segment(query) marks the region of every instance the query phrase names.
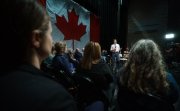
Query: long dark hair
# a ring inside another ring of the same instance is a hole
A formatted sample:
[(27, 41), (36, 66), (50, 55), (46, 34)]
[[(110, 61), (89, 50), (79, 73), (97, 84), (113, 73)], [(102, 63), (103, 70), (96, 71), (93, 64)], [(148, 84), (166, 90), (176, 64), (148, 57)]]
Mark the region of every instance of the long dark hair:
[(31, 41), (30, 41), (32, 36), (32, 32), (37, 29), (41, 31), (41, 35), (43, 36), (48, 29), (49, 19), (43, 7), (39, 4), (38, 4), (37, 0), (3, 0), (0, 5), (1, 13), (1, 22), (3, 22), (1, 25), (2, 29), (1, 30), (1, 42), (6, 43), (7, 44), (1, 44), (1, 50), (3, 54), (1, 56), (4, 60), (0, 62), (3, 63), (3, 67), (7, 68), (8, 67), (10, 68), (16, 66), (21, 63), (23, 58), (24, 58), (25, 54), (28, 49), (27, 48)]
[(144, 94), (150, 93), (154, 93), (161, 94), (167, 91), (169, 86), (166, 77), (165, 67), (161, 53), (157, 45), (154, 41), (146, 39), (142, 39), (135, 43), (131, 49), (130, 52), (128, 60), (124, 66), (123, 68), (123, 72), (120, 77), (120, 83), (131, 90), (132, 90), (137, 93), (146, 93)]
[(99, 43), (97, 42), (90, 41), (90, 42), (86, 44), (84, 52), (84, 56), (83, 56), (81, 64), (81, 68), (85, 69), (90, 70), (92, 65), (92, 62), (97, 60), (98, 62), (100, 60), (101, 56), (101, 47)]

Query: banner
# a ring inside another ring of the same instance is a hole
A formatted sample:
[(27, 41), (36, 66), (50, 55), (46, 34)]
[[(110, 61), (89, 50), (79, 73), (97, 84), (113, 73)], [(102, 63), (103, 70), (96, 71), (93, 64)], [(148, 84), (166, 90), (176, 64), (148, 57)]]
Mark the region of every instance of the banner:
[(47, 12), (49, 15), (51, 19), (53, 31), (52, 33), (53, 39), (55, 42), (58, 41), (66, 41), (68, 49), (69, 48), (73, 48), (73, 49), (77, 48), (82, 49), (90, 40), (93, 41), (99, 42), (100, 30), (99, 18), (86, 9), (81, 6), (75, 2), (71, 0), (39, 0), (46, 8)]

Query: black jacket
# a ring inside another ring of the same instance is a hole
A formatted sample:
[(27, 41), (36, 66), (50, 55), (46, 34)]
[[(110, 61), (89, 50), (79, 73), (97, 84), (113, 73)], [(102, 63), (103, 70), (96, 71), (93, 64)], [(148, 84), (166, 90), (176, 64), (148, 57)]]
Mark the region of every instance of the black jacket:
[(0, 103), (1, 101), (0, 107), (0, 111), (50, 111), (76, 111), (76, 106), (75, 102), (72, 97), (60, 84), (55, 81), (47, 74), (37, 69), (31, 65), (25, 65), (22, 66), (16, 70), (1, 77), (0, 80)]

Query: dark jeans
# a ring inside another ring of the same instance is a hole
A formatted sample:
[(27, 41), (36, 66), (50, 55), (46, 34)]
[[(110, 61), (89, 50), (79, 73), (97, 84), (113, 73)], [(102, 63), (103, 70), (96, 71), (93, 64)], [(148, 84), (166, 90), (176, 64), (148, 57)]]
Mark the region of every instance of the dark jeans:
[(112, 64), (113, 72), (117, 72), (116, 71), (119, 65), (120, 60), (119, 53), (120, 52), (113, 52), (112, 55)]
[(119, 53), (120, 52), (113, 52), (112, 55), (112, 62), (115, 63), (120, 60)]

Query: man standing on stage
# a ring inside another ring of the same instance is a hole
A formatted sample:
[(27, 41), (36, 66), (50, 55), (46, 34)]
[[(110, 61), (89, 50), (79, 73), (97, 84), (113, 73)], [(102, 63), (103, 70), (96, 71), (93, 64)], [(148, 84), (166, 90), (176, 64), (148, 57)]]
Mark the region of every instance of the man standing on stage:
[(120, 61), (120, 55), (119, 57), (120, 51), (120, 46), (121, 45), (117, 44), (117, 40), (115, 39), (113, 39), (113, 43), (114, 42), (111, 46), (110, 50), (112, 53), (112, 61), (113, 71), (114, 73), (115, 69), (118, 69), (116, 67), (118, 62)]

